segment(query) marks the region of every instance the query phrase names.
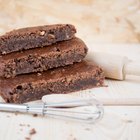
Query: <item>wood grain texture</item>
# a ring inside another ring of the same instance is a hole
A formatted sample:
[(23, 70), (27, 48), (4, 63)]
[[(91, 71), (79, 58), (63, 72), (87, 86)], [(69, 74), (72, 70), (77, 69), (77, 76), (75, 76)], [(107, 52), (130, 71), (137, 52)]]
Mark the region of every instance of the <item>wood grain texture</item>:
[(0, 113), (0, 125), (1, 123), (0, 132), (0, 140), (25, 140), (25, 137), (29, 137), (29, 132), (33, 127), (38, 132), (30, 138), (33, 140), (45, 140), (43, 139), (52, 140), (63, 140), (61, 139), (70, 140), (87, 140), (85, 139), (92, 140), (102, 140), (100, 139), (107, 140), (139, 140), (140, 134), (140, 118), (139, 120), (140, 112), (140, 107), (134, 106), (136, 107), (125, 107), (121, 106), (119, 107), (105, 107), (105, 113), (103, 119), (99, 122), (95, 124), (90, 125), (64, 121), (47, 118), (37, 117), (37, 118), (30, 115), (17, 115), (9, 113)]

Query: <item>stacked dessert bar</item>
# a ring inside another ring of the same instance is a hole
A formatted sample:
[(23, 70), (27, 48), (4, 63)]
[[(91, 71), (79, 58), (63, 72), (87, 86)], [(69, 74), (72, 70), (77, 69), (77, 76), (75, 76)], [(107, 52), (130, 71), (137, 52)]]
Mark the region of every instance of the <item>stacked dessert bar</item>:
[(75, 36), (76, 30), (74, 26), (69, 24), (58, 24), (54, 25), (50, 25), (24, 28), (11, 31), (0, 37), (0, 94), (6, 102), (15, 103), (22, 103), (35, 100), (39, 100), (43, 95), (57, 93), (68, 93), (94, 87), (102, 86), (104, 81), (104, 75), (102, 69), (94, 64), (93, 62), (88, 62), (84, 60), (88, 50), (84, 42), (80, 39)]

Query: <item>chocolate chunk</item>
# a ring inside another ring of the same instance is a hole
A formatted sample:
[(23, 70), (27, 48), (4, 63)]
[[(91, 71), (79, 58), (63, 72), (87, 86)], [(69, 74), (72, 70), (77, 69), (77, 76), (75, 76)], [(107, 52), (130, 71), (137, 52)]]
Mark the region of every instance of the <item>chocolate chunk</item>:
[(38, 76), (37, 77), (37, 73), (24, 75), (21, 75), (14, 78), (4, 79), (1, 78), (0, 93), (3, 98), (6, 102), (17, 103), (22, 103), (30, 101), (37, 100), (41, 99), (43, 95), (57, 93), (68, 93), (72, 92), (86, 89), (96, 87), (103, 86), (104, 78), (104, 74), (102, 70), (102, 69), (97, 66), (92, 62), (83, 61), (72, 65), (57, 68), (49, 70), (45, 72), (42, 72), (42, 75)]
[(33, 48), (41, 47), (45, 46), (50, 45), (57, 42), (71, 39), (73, 38), (75, 33), (76, 33), (76, 30), (74, 26), (69, 24), (56, 24), (54, 25), (49, 25), (33, 27), (24, 28), (11, 31), (2, 36), (0, 36), (0, 55), (7, 54), (13, 52), (30, 49)]
[(38, 117), (38, 114), (33, 114), (33, 117)]
[(80, 62), (86, 56), (87, 52), (87, 48), (83, 41), (78, 38), (73, 38), (73, 39), (66, 41), (60, 42), (56, 44), (51, 45), (47, 47), (39, 48), (23, 51), (22, 53), (18, 52), (13, 53), (1, 56), (0, 59), (0, 77), (4, 77), (6, 78), (13, 77), (17, 75), (35, 72), (41, 72), (49, 69), (67, 65), (72, 64), (75, 62)]

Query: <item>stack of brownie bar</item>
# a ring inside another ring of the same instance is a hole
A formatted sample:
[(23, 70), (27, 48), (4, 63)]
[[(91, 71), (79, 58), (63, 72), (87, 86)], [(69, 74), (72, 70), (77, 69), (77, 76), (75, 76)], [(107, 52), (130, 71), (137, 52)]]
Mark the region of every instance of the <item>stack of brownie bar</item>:
[(35, 100), (39, 100), (43, 95), (57, 93), (68, 93), (94, 87), (102, 86), (104, 81), (104, 75), (102, 69), (94, 64), (94, 63), (83, 60), (85, 58), (88, 49), (83, 41), (75, 36), (76, 30), (74, 26), (69, 24), (55, 24), (57, 25), (52, 25), (33, 27), (19, 29), (11, 31), (0, 37), (0, 94), (6, 102), (15, 103), (22, 103)]

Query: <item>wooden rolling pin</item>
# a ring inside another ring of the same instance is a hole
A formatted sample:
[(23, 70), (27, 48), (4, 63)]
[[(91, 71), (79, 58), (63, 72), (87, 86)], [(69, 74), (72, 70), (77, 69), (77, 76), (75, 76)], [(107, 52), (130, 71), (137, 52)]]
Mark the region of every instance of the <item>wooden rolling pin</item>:
[[(119, 99), (115, 98), (117, 99), (113, 98), (109, 99), (110, 98), (96, 98), (105, 106), (140, 106), (140, 99), (134, 98), (117, 98)], [(45, 103), (51, 104), (54, 103), (63, 102), (67, 102), (71, 101), (71, 102), (75, 100), (82, 99), (84, 98), (82, 98), (77, 96), (73, 96), (69, 94), (53, 94), (49, 95), (46, 95), (42, 97), (42, 101)], [(85, 97), (84, 99), (86, 99)]]
[(108, 78), (120, 80), (124, 80), (126, 75), (133, 75), (140, 76), (140, 63), (133, 61), (129, 60), (127, 57), (121, 56), (116, 55), (107, 53), (97, 52), (89, 52), (86, 59), (89, 60), (91, 60), (101, 67), (102, 67), (105, 73), (105, 76)]

